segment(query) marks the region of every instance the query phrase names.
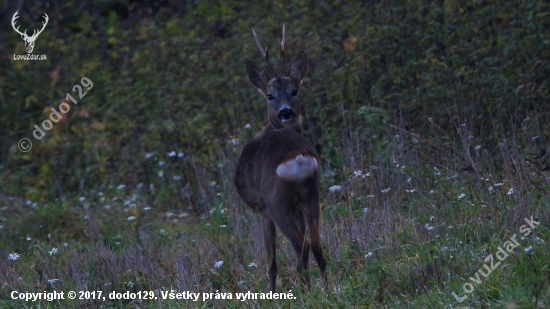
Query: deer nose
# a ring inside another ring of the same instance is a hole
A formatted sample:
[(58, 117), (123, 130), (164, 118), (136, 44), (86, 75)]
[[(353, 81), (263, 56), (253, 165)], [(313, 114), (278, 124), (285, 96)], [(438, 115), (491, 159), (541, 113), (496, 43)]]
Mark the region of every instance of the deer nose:
[(278, 116), (279, 120), (284, 123), (285, 122), (289, 122), (295, 119), (295, 115), (291, 108), (284, 108), (279, 111)]

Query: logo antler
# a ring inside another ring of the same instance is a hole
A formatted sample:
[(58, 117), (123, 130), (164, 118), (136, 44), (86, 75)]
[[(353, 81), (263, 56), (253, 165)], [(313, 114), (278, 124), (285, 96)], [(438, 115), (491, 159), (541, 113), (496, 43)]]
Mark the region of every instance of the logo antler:
[(25, 45), (28, 53), (32, 53), (35, 43), (36, 40), (38, 36), (45, 28), (49, 20), (48, 14), (44, 13), (44, 17), (45, 21), (43, 23), (42, 29), (38, 30), (33, 30), (33, 34), (29, 37), (26, 33), (27, 29), (23, 32), (19, 31), (19, 25), (16, 29), (16, 19), (20, 17), (19, 15), (18, 17), (18, 11), (16, 11), (12, 18), (11, 23), (11, 24), (13, 28), (17, 33), (21, 35), (22, 39), (25, 41)]

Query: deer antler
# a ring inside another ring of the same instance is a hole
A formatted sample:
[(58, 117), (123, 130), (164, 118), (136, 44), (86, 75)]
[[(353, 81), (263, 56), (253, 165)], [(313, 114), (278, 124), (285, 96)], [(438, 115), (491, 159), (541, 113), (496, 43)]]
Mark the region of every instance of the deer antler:
[(19, 25), (16, 29), (16, 24), (15, 20), (21, 16), (18, 16), (18, 11), (16, 11), (16, 12), (13, 16), (11, 22), (11, 24), (14, 30), (18, 33), (23, 36), (27, 36), (26, 33), (26, 29), (24, 33), (20, 32), (19, 29)]
[(33, 30), (33, 35), (30, 37), (35, 38), (45, 29), (45, 27), (47, 24), (49, 20), (48, 14), (44, 13), (45, 17), (44, 15), (45, 22), (43, 22), (43, 26), (41, 30), (39, 30), (35, 35), (36, 30)]
[(255, 32), (254, 29), (252, 29), (253, 35), (257, 45), (261, 53), (265, 60), (271, 75), (273, 77), (277, 75), (275, 70), (270, 60), (269, 59), (267, 47), (264, 49), (259, 41)]
[(282, 32), (282, 40), (280, 44), (280, 52), (281, 56), (280, 63), (280, 72), (281, 76), (286, 76), (287, 72), (286, 74), (285, 56), (284, 54), (285, 42), (286, 38), (285, 37), (285, 27), (283, 23)]

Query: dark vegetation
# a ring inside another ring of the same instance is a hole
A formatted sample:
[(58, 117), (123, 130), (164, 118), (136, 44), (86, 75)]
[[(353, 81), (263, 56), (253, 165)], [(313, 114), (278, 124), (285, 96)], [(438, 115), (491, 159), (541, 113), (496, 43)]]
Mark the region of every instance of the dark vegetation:
[[(310, 292), (301, 290), (294, 269), (294, 252), (283, 237), (279, 235), (279, 291), (293, 290), (296, 300), (247, 301), (248, 307), (426, 308), (467, 307), (548, 308), (550, 304), (549, 205), (550, 73), (550, 3), (546, 1), (295, 1), (220, 2), (206, 1), (5, 1), (0, 7), (0, 284), (0, 301), (3, 308), (39, 305), (11, 300), (10, 291), (78, 290), (127, 291), (168, 290), (202, 292), (264, 292), (267, 287), (264, 250), (259, 220), (238, 197), (231, 182), (236, 161), (244, 145), (267, 122), (265, 101), (247, 81), (244, 60), (262, 61), (249, 29), (254, 27), (271, 52), (276, 49), (282, 23), (286, 24), (289, 55), (306, 50), (310, 68), (300, 92), (305, 109), (305, 136), (321, 149), (322, 235), (328, 261), (329, 289), (316, 280)], [(494, 254), (532, 216), (541, 223), (470, 295), (462, 291), (490, 254)], [(89, 306), (129, 307), (241, 307), (241, 301), (75, 301), (41, 302), (41, 308)], [(11, 18), (19, 9), (21, 29), (39, 29), (45, 11), (50, 21), (37, 40), (33, 54), (47, 54), (48, 61), (15, 61), (12, 54), (26, 54), (23, 40), (11, 27)], [(69, 101), (70, 111), (39, 141), (31, 134), (70, 93), (75, 99), (84, 76), (94, 84), (76, 106)], [(32, 140), (32, 150), (23, 154), (16, 146), (21, 137)], [(468, 297), (460, 304), (450, 293)], [(14, 261), (8, 259), (10, 252), (22, 255)]]

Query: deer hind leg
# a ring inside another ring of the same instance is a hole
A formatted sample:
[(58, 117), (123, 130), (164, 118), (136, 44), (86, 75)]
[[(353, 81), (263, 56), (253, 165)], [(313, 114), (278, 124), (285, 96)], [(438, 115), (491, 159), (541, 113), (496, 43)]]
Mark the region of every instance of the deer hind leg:
[(262, 221), (264, 236), (264, 240), (266, 247), (267, 251), (268, 265), (268, 273), (269, 287), (270, 291), (275, 292), (277, 274), (278, 272), (278, 268), (276, 260), (276, 233), (275, 224), (273, 220), (269, 218), (262, 217)]
[(308, 287), (310, 286), (310, 282), (309, 273), (307, 275), (309, 251), (309, 243), (305, 237), (305, 219), (303, 213), (299, 211), (296, 213), (296, 217), (289, 218), (288, 216), (292, 213), (289, 205), (288, 204), (284, 206), (280, 204), (279, 207), (267, 205), (268, 210), (276, 210), (268, 212), (275, 223), (290, 242), (296, 254), (298, 263), (297, 267), (297, 271), (299, 274), (303, 284)]
[[(298, 210), (294, 219), (295, 223), (299, 230), (302, 236), (300, 236), (302, 244), (305, 248), (309, 247), (306, 236), (306, 217), (302, 211)], [(309, 287), (310, 285), (310, 279), (308, 271), (307, 273), (309, 254), (309, 250), (305, 251), (305, 253), (303, 248), (300, 253), (302, 254), (302, 261), (303, 269), (307, 271), (303, 274), (302, 279), (305, 285)], [(302, 272), (298, 268), (298, 273)], [(305, 262), (304, 258), (303, 254), (305, 254)], [(301, 256), (297, 254), (298, 257)]]
[(325, 258), (323, 254), (323, 249), (320, 237), (319, 229), (320, 215), (320, 208), (318, 195), (313, 194), (309, 199), (307, 204), (308, 212), (307, 218), (310, 231), (310, 238), (312, 250), (313, 255), (316, 261), (321, 272), (324, 284), (327, 286), (327, 276), (325, 271), (326, 267), (326, 262)]

